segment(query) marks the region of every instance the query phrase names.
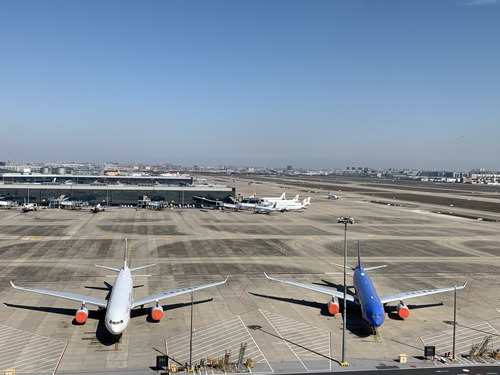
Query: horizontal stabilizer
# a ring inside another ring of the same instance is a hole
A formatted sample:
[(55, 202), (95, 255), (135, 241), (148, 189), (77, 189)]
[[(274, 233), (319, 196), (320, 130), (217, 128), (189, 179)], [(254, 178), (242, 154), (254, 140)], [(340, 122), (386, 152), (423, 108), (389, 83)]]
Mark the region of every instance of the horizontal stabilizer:
[[(337, 266), (341, 268), (344, 268), (344, 265), (342, 265), (334, 263), (329, 263), (335, 266)], [(347, 269), (354, 271), (354, 268), (350, 267), (351, 266), (346, 266)]]
[(120, 269), (114, 267), (110, 267), (101, 265), (94, 265), (97, 267), (113, 271), (118, 272), (120, 272)]
[(386, 267), (388, 265), (379, 265), (381, 266), (376, 266), (365, 268), (363, 269), (366, 271), (375, 269), (382, 268)]
[(131, 272), (141, 269), (143, 269), (149, 267), (154, 266), (157, 264), (155, 263), (153, 264), (152, 264), (136, 267), (130, 269)]

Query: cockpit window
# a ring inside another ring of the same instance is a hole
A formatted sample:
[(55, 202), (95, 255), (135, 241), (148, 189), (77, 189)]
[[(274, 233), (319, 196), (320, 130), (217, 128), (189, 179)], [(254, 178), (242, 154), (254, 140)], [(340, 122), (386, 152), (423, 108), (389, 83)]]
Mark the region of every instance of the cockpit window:
[(117, 321), (110, 320), (109, 323), (113, 325), (118, 325), (123, 323), (123, 320)]

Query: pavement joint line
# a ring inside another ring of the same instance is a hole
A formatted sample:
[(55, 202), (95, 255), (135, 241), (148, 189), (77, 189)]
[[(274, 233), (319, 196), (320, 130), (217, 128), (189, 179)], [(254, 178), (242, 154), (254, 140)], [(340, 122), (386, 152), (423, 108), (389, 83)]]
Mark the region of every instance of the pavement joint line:
[(271, 322), (266, 314), (262, 314), (265, 318), (273, 328), (275, 330), (278, 335), (289, 348), (291, 352), (295, 355), (298, 360), (307, 371), (307, 368), (302, 361), (297, 355), (293, 349), (290, 346), (288, 342), (280, 333)]

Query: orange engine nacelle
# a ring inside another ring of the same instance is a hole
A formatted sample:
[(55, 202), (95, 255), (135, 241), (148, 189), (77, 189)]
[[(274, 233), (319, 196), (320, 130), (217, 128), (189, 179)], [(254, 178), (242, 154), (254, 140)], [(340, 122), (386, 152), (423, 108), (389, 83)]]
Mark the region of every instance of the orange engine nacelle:
[(399, 317), (403, 319), (407, 319), (409, 317), (410, 313), (410, 311), (408, 307), (402, 302), (400, 302), (397, 307), (397, 312)]
[(332, 299), (328, 304), (327, 306), (329, 314), (334, 315), (338, 314), (340, 310), (339, 303), (334, 299)]
[(84, 324), (86, 321), (88, 317), (88, 313), (89, 313), (87, 308), (82, 306), (76, 313), (75, 316), (75, 321), (79, 324)]
[(151, 316), (152, 320), (156, 321), (160, 321), (163, 317), (163, 308), (160, 306), (158, 305), (151, 309)]

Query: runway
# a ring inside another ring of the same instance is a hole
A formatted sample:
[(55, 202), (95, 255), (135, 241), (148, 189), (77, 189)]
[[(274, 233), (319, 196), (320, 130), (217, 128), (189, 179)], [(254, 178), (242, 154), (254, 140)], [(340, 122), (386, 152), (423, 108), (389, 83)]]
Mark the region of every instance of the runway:
[[(343, 182), (338, 200), (327, 199), (328, 185), (323, 181), (316, 181), (314, 187), (295, 179), (278, 182), (262, 178), (259, 184), (250, 186), (247, 179), (218, 179), (213, 182), (235, 186), (238, 194), (252, 195), (257, 186), (259, 195), (277, 197), (285, 190), (289, 199), (299, 192), (301, 198), (312, 196), (312, 204), (303, 211), (270, 214), (194, 209), (141, 210), (118, 208), (95, 214), (85, 211), (46, 209), (25, 213), (20, 210), (0, 210), (0, 369), (15, 367), (19, 373), (133, 370), (154, 372), (156, 356), (167, 354), (181, 365), (188, 361), (192, 297), (188, 294), (164, 300), (165, 316), (161, 322), (152, 322), (147, 311), (134, 311), (130, 325), (116, 344), (102, 323), (102, 314), (92, 308), (86, 325), (78, 325), (73, 321), (79, 303), (11, 289), (9, 279), (18, 285), (105, 297), (116, 275), (93, 265), (122, 266), (124, 239), (128, 238), (131, 268), (152, 263), (157, 265), (134, 274), (135, 298), (162, 291), (217, 281), (230, 277), (226, 284), (194, 293), (192, 363), (199, 363), (202, 358), (219, 358), (230, 352), (232, 362), (237, 361), (241, 344), (246, 343), (245, 358), (254, 361), (252, 372), (323, 371), (339, 369), (343, 320), (341, 315), (329, 316), (326, 311), (327, 296), (267, 280), (264, 274), (305, 283), (341, 288), (342, 270), (330, 264), (343, 262), (344, 226), (336, 222), (336, 217), (349, 216), (356, 220), (348, 229), (348, 264), (355, 266), (358, 239), (365, 267), (387, 264), (387, 268), (369, 271), (379, 295), (405, 291), (468, 284), (458, 295), (457, 328), (457, 354), (467, 354), (472, 344), (481, 342), (485, 335), (492, 335), (495, 348), (500, 347), (500, 257), (498, 251), (500, 233), (495, 210), (485, 209), (484, 202), (495, 202), (496, 197), (468, 194), (464, 189), (454, 193), (397, 186), (370, 186), (358, 181)], [(371, 335), (355, 306), (348, 304), (346, 353), (349, 362), (404, 366), (394, 362), (402, 352), (410, 356), (409, 366), (422, 363), (424, 345), (435, 345), (438, 355), (450, 351), (453, 314), (453, 296), (452, 292), (408, 300), (411, 316), (405, 321), (399, 319), (392, 305), (377, 338)], [(462, 207), (455, 203), (451, 209), (458, 215), (442, 214), (450, 209), (449, 199), (483, 202)], [(460, 356), (463, 365), (474, 363)]]

